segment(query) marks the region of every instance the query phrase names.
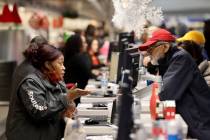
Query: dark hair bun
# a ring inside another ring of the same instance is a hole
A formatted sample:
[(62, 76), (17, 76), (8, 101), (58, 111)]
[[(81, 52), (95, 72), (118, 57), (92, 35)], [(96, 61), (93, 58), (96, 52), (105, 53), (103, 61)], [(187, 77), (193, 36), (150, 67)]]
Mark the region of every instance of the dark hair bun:
[(37, 59), (39, 46), (35, 43), (31, 43), (29, 46), (29, 48), (25, 50), (24, 54), (26, 58), (27, 60), (28, 58), (28, 60), (33, 62), (34, 61), (39, 61)]
[(37, 43), (31, 43), (29, 47), (25, 50), (24, 54), (27, 60), (29, 60), (32, 64), (32, 65), (38, 69), (42, 69), (40, 68), (44, 67), (44, 63), (47, 61), (53, 61), (58, 58), (58, 57), (62, 55), (62, 53), (55, 47), (51, 45), (47, 44), (37, 45)]

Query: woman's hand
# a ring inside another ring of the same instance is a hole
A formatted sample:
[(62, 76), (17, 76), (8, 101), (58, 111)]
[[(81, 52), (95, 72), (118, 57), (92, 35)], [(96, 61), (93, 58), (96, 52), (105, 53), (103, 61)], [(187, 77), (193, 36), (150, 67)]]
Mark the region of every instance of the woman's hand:
[(68, 90), (68, 95), (67, 95), (70, 100), (72, 101), (82, 96), (84, 96), (89, 94), (92, 92), (89, 91), (77, 88), (76, 89), (72, 89)]
[(90, 91), (77, 88), (76, 90), (75, 88), (76, 93), (80, 95), (80, 96), (84, 96), (90, 94), (91, 92)]
[(74, 115), (75, 110), (76, 112), (76, 106), (74, 102), (72, 102), (68, 108), (64, 111), (64, 117), (72, 118)]

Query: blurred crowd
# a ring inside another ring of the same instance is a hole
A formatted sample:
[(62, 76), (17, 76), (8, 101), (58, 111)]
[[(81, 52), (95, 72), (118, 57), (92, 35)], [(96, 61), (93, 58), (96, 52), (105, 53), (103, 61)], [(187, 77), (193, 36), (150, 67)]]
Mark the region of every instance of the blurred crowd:
[[(159, 26), (155, 26), (153, 25), (149, 22), (145, 25), (145, 29), (143, 34), (141, 35), (140, 40), (141, 43), (145, 43), (147, 40), (147, 39), (151, 37), (153, 32), (158, 29), (160, 28), (168, 30), (171, 33), (177, 38), (178, 38), (182, 37), (191, 31), (194, 31), (199, 32), (198, 34), (193, 32), (194, 33), (190, 33), (185, 40), (192, 40), (193, 37), (201, 48), (203, 56), (208, 60), (209, 60), (210, 54), (210, 34), (210, 19), (208, 19), (203, 22), (203, 28), (199, 28), (199, 29), (191, 27), (186, 26), (184, 23), (179, 22), (177, 25), (178, 26), (167, 27), (165, 23), (163, 23)], [(178, 43), (183, 42), (183, 40), (177, 40)]]

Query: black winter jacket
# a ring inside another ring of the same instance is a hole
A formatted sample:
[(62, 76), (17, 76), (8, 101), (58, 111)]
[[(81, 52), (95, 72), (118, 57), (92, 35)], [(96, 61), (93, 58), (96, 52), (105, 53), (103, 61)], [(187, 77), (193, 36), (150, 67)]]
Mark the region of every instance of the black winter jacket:
[(189, 136), (201, 140), (208, 140), (210, 137), (210, 93), (209, 89), (196, 64), (193, 59), (186, 51), (177, 49), (176, 47), (172, 47), (163, 59), (159, 61), (160, 74), (163, 76), (163, 85), (162, 90), (159, 95), (161, 100), (176, 100), (176, 109), (187, 123), (188, 127)]
[(63, 82), (61, 82), (56, 85), (52, 85), (49, 81), (44, 79), (42, 74), (37, 71), (36, 72), (27, 76), (18, 84), (16, 92), (12, 93), (11, 101), (10, 103), (8, 117), (7, 116), (6, 135), (8, 140), (59, 140), (63, 137), (64, 123), (61, 113), (64, 109), (68, 107), (68, 102), (66, 96), (66, 89)]

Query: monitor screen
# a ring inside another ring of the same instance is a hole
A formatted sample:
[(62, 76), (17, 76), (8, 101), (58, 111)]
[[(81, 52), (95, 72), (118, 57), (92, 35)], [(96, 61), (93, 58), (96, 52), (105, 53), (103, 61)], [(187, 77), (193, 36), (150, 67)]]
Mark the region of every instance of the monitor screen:
[(137, 85), (138, 79), (138, 72), (139, 64), (140, 54), (138, 50), (138, 47), (134, 47), (134, 48), (125, 49), (124, 53), (123, 62), (123, 69), (127, 69), (130, 70), (132, 78), (133, 78), (133, 82), (132, 87), (133, 88)]

